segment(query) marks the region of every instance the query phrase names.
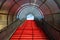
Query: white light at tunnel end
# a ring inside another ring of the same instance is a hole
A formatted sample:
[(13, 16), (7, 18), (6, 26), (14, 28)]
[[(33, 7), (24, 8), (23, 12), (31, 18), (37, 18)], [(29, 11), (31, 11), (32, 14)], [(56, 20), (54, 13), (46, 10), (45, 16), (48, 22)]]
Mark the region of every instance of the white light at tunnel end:
[[(17, 10), (19, 14), (19, 11), (21, 12), (24, 8), (28, 6), (33, 6), (33, 7), (36, 7), (38, 9), (43, 17), (44, 18), (44, 16), (41, 10), (39, 9), (39, 5), (36, 4), (34, 3), (27, 3), (20, 6), (18, 10)], [(19, 10), (19, 11), (18, 10)]]
[(34, 20), (34, 15), (30, 14), (28, 15), (27, 16), (26, 20)]

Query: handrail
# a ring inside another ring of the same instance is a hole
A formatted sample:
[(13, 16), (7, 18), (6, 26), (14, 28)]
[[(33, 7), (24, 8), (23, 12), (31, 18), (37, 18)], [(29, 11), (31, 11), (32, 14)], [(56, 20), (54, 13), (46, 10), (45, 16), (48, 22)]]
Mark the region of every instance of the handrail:
[[(41, 28), (42, 28), (43, 32), (44, 31), (47, 36), (49, 40), (54, 40), (54, 38), (51, 33), (50, 33), (48, 29), (50, 29), (46, 27), (48, 26), (45, 27), (43, 19), (39, 20), (36, 18), (35, 21), (37, 25)], [(45, 22), (45, 24), (46, 24), (46, 23)]]
[(56, 29), (58, 28), (54, 27), (55, 25), (50, 24), (43, 19), (43, 21), (42, 19), (43, 23), (45, 23), (49, 25), (50, 26), (52, 26), (50, 27), (57, 31), (60, 32), (60, 29)]
[(17, 21), (16, 19), (14, 22), (13, 22), (9, 25), (8, 25), (0, 31), (0, 33), (6, 30), (7, 30), (8, 27)]
[(55, 15), (60, 14), (60, 13), (54, 13), (50, 14), (45, 14), (48, 15)]
[[(9, 39), (13, 33), (17, 28), (17, 27), (23, 23), (24, 21), (25, 20), (21, 21), (23, 20), (19, 21), (21, 20), (16, 20), (15, 23), (11, 23), (7, 29), (6, 29), (2, 32), (0, 34), (1, 38), (0, 36), (0, 40), (9, 40)], [(12, 24), (12, 25), (11, 26), (11, 24)]]

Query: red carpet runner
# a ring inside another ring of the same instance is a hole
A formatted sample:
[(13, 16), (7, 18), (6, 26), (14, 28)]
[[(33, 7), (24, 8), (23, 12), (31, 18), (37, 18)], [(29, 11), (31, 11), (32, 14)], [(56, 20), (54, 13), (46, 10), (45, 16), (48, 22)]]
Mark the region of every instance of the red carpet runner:
[(10, 39), (11, 40), (48, 40), (48, 39), (45, 34), (42, 30), (43, 29), (38, 28), (38, 27), (35, 22), (36, 21), (30, 20), (26, 20), (28, 21), (25, 21), (23, 25), (19, 26), (15, 32)]

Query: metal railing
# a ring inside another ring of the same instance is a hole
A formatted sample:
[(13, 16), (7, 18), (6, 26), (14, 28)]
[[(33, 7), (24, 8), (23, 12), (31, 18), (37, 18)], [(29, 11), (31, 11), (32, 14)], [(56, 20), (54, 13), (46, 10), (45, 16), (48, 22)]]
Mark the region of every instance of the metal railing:
[(9, 40), (9, 39), (13, 33), (17, 28), (19, 26), (25, 21), (23, 20), (24, 21), (18, 20), (16, 20), (16, 21), (12, 23), (9, 25), (8, 25), (7, 29), (3, 30), (0, 34), (0, 40)]
[(55, 29), (55, 26), (50, 24), (44, 20), (42, 20), (42, 26), (44, 27), (42, 27), (44, 31), (45, 31), (48, 36), (50, 40), (59, 40), (60, 38), (59, 33), (60, 35), (60, 29), (59, 31), (56, 27)]

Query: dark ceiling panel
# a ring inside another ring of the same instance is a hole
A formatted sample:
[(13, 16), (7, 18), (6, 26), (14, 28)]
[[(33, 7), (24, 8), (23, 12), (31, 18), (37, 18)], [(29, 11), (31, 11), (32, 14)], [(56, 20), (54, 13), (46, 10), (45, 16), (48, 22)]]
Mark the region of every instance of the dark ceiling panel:
[(4, 4), (1, 9), (5, 10), (9, 10), (9, 9), (14, 3), (15, 2), (11, 0), (7, 0)]
[(27, 3), (30, 3), (30, 0), (24, 0), (26, 1), (23, 0), (18, 1), (20, 2), (16, 2), (20, 5)]
[(25, 0), (21, 0), (17, 2), (14, 0), (15, 4), (14, 5), (11, 9), (9, 14), (14, 13), (15, 13), (20, 6), (25, 3), (29, 3), (29, 0), (23, 1)]
[(0, 0), (0, 10), (1, 8), (6, 1), (7, 0)]
[[(26, 3), (29, 3), (33, 0), (6, 0), (6, 3), (5, 0), (0, 0), (0, 6), (1, 9), (6, 10), (8, 10), (10, 13), (15, 13), (17, 9), (19, 9), (20, 6)], [(37, 0), (37, 4), (41, 4), (39, 2), (43, 3), (39, 6), (40, 8), (41, 6), (44, 7), (42, 10), (44, 9), (44, 12), (46, 12), (46, 10), (48, 10), (48, 7), (45, 8), (46, 7), (42, 6), (43, 4), (46, 4), (44, 3), (48, 0)], [(33, 1), (34, 3), (34, 0)], [(3, 4), (4, 5), (2, 5), (2, 4)], [(12, 7), (12, 5), (13, 5), (13, 6)], [(18, 6), (17, 7), (17, 5), (18, 5)], [(47, 5), (45, 5), (45, 6), (46, 6)], [(54, 9), (53, 8), (53, 10), (54, 10)], [(11, 11), (9, 11), (9, 10), (10, 10)], [(48, 12), (50, 11), (47, 11)], [(2, 8), (1, 7), (2, 6)]]
[(60, 9), (60, 0), (54, 0), (58, 6)]
[(16, 12), (19, 7), (20, 6), (16, 4), (11, 8), (10, 13), (11, 15), (11, 13), (14, 14)]

